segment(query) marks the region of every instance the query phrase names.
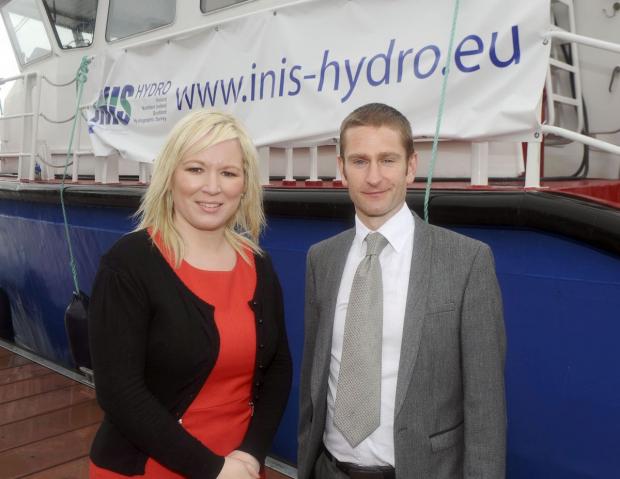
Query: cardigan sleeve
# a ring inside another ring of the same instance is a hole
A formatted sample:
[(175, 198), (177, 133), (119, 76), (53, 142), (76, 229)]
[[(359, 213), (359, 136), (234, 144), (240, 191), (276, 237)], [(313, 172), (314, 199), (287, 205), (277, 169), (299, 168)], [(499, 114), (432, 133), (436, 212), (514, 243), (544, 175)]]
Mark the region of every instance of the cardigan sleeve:
[(262, 380), (260, 400), (255, 403), (255, 408), (253, 417), (243, 442), (238, 449), (253, 455), (262, 465), (270, 448), (278, 426), (287, 404), (292, 378), (292, 362), (289, 349), (284, 317), (283, 295), (280, 283), (269, 258), (267, 256), (265, 263), (264, 277), (258, 279), (271, 288), (263, 300), (273, 302), (264, 309), (273, 311), (273, 318), (265, 318), (265, 321), (274, 321), (278, 332), (275, 354), (270, 362), (266, 367)]
[(109, 421), (136, 447), (165, 466), (189, 478), (216, 478), (223, 466), (225, 460), (208, 449), (186, 431), (145, 385), (145, 370), (147, 338), (151, 311), (148, 295), (141, 283), (129, 274), (107, 265), (102, 261), (93, 289), (89, 312), (89, 322), (91, 353), (96, 385), (97, 398)]

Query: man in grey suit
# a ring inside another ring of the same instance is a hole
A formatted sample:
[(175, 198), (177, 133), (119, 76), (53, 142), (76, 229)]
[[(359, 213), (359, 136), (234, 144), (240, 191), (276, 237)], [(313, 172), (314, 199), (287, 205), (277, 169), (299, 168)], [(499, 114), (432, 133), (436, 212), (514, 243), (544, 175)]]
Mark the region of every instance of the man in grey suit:
[(301, 368), (298, 479), (390, 478), (411, 479), (504, 478), (506, 428), (504, 380), (505, 337), (501, 301), (492, 254), (487, 245), (447, 230), (426, 224), (407, 208), (405, 201), (407, 185), (413, 182), (417, 161), (409, 122), (400, 112), (384, 104), (368, 104), (352, 112), (341, 124), (339, 167), (356, 211), (356, 227), (312, 246), (307, 258), (304, 354)]

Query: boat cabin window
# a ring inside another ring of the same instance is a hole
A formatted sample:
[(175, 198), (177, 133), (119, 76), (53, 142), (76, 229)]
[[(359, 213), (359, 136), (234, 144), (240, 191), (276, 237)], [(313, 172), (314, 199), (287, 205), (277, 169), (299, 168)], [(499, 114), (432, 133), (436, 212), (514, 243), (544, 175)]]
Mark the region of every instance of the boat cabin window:
[(43, 58), (51, 53), (51, 45), (43, 23), (41, 12), (35, 0), (12, 0), (2, 7), (2, 14), (7, 30), (16, 51), (17, 56), (21, 64), (25, 65), (39, 59)]
[(92, 44), (93, 38), (98, 0), (43, 0), (49, 19), (60, 47), (64, 49), (87, 47)]
[(203, 13), (207, 13), (237, 4), (246, 2), (249, 0), (200, 0), (201, 10)]
[(113, 41), (153, 30), (163, 26), (171, 24), (174, 20), (176, 11), (176, 2), (168, 0), (110, 0), (106, 33), (106, 40)]

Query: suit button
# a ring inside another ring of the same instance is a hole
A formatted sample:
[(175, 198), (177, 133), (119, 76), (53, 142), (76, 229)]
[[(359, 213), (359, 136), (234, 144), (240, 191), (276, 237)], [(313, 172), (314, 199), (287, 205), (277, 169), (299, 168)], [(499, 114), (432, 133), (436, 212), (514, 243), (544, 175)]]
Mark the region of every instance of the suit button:
[(259, 364), (258, 367), (258, 368), (262, 370), (263, 368), (264, 370), (264, 365), (263, 364)]
[(262, 325), (263, 324), (263, 320), (261, 319), (259, 319), (258, 322), (259, 325)]
[(259, 346), (260, 349), (264, 349), (264, 344), (261, 343)]
[(256, 381), (255, 384), (256, 387), (260, 387), (261, 384), (260, 381)]

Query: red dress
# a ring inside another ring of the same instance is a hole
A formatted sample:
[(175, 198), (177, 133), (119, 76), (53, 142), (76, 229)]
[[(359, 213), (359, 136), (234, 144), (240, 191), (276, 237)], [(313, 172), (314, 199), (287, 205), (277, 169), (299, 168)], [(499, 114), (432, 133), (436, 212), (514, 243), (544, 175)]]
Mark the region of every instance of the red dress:
[[(219, 354), (214, 367), (202, 388), (181, 419), (182, 426), (215, 454), (225, 456), (239, 447), (248, 428), (252, 413), (250, 404), (256, 351), (256, 334), (254, 314), (247, 303), (253, 298), (256, 285), (256, 275), (253, 255), (248, 250), (249, 264), (237, 254), (236, 263), (232, 271), (209, 271), (196, 268), (184, 261), (176, 273), (188, 288), (202, 300), (214, 306), (215, 310), (214, 316), (220, 340)], [(155, 479), (183, 479), (180, 475), (168, 469), (150, 457), (146, 462), (144, 475), (135, 475), (129, 477)], [(128, 477), (97, 466), (90, 462), (90, 479), (122, 479)]]

